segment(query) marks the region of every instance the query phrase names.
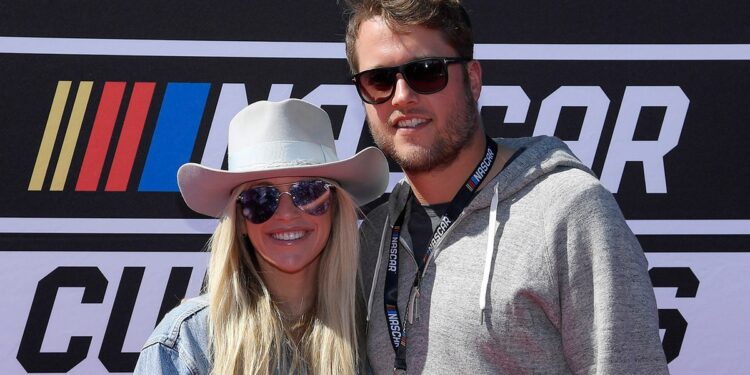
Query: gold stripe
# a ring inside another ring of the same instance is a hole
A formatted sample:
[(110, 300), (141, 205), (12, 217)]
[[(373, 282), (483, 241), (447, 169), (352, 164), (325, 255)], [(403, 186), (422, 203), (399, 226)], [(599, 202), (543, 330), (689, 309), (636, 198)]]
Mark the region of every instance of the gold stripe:
[(64, 187), (71, 163), (82, 124), (83, 119), (92, 89), (93, 81), (81, 81), (79, 86), (68, 125), (60, 154), (53, 177), (50, 189), (52, 191), (62, 191)]
[(52, 104), (40, 146), (35, 164), (29, 184), (28, 191), (39, 191), (41, 190), (48, 167), (54, 145), (71, 85), (71, 81), (59, 81)]

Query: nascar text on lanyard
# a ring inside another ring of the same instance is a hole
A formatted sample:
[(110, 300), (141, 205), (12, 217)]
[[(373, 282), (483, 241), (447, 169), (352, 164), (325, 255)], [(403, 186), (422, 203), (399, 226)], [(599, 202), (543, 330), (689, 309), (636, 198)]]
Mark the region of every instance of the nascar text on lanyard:
[[(398, 270), (399, 248), (398, 243), (406, 209), (404, 207), (392, 228), (389, 250), (389, 259), (385, 282), (384, 301), (384, 308), (392, 345), (396, 354), (394, 366), (394, 372), (398, 370), (406, 370), (406, 327), (400, 318), (397, 306), (398, 296)], [(485, 156), (480, 162), (464, 184), (454, 197), (434, 233), (422, 260), (418, 265), (419, 269), (412, 288), (412, 292), (417, 299), (421, 280), (433, 249), (473, 197), (475, 192), (485, 178), (497, 155), (497, 144), (487, 136), (486, 140), (487, 148)], [(407, 306), (407, 315), (412, 312)]]

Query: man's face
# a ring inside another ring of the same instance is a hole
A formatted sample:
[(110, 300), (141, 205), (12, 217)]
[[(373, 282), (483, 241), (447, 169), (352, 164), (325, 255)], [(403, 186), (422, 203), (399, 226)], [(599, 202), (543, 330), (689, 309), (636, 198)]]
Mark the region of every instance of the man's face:
[[(407, 172), (423, 172), (447, 166), (478, 130), (476, 102), (481, 89), (481, 70), (477, 61), (467, 63), (468, 80), (464, 78), (461, 64), (448, 64), (448, 84), (443, 90), (432, 94), (420, 94), (411, 89), (399, 73), (393, 97), (381, 104), (365, 104), (368, 122), (374, 139), (378, 146)], [(359, 72), (375, 68), (397, 66), (420, 58), (433, 57), (458, 57), (456, 50), (445, 42), (439, 31), (419, 26), (409, 27), (399, 33), (394, 33), (378, 17), (362, 22), (355, 46), (359, 64)]]

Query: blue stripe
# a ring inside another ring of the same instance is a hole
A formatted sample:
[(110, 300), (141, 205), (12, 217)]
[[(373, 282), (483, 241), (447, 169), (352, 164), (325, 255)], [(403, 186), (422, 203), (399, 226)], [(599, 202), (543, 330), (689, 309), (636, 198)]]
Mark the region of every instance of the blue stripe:
[(198, 131), (204, 111), (210, 86), (210, 83), (168, 83), (140, 182), (138, 191), (160, 191), (165, 192), (178, 191), (176, 172), (182, 164), (189, 162), (194, 148)]

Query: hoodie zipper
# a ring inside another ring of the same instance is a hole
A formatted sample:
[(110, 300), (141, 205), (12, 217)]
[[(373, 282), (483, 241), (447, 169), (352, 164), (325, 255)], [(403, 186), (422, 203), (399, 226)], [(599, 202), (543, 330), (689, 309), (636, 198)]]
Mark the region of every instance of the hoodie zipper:
[[(461, 213), (436, 244), (426, 261), (422, 274), (416, 276), (419, 281), (416, 285), (412, 285), (410, 289), (409, 298), (406, 310), (406, 320), (411, 326), (413, 323), (416, 314), (416, 320), (419, 320), (419, 311), (418, 307), (421, 284), (421, 282), (429, 267), (432, 261), (441, 251), (440, 247), (445, 240), (466, 215), (465, 209)], [(409, 254), (414, 266), (418, 269), (417, 263), (412, 250), (408, 247), (403, 239), (399, 239), (399, 243), (407, 250)], [(389, 249), (385, 249), (386, 253)], [(388, 225), (386, 221), (386, 226)]]

